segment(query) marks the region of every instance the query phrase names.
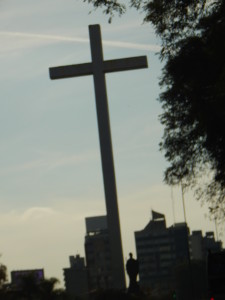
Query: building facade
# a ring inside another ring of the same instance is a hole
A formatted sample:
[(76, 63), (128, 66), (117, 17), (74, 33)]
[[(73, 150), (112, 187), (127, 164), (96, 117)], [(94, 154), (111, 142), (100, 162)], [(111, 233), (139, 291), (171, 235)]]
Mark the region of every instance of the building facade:
[(135, 238), (137, 257), (139, 264), (139, 282), (141, 287), (155, 289), (166, 290), (174, 288), (174, 267), (184, 261), (188, 260), (189, 253), (188, 242), (188, 238), (189, 230), (186, 223), (177, 223), (167, 229), (165, 215), (152, 211), (152, 219), (143, 230), (137, 231), (135, 233)]
[(214, 232), (210, 231), (211, 232), (206, 232), (204, 237), (201, 230), (195, 230), (197, 231), (192, 231), (192, 233), (189, 238), (190, 244), (191, 259), (196, 260), (206, 260), (209, 250), (211, 253), (223, 251), (222, 250), (222, 242), (220, 241), (216, 241), (214, 236)]
[(85, 219), (86, 223), (85, 249), (86, 260), (88, 276), (89, 291), (93, 291), (99, 289), (109, 289), (112, 285), (112, 277), (111, 260), (110, 253), (109, 236), (107, 224), (107, 216), (100, 216), (96, 217), (90, 217)]
[(83, 257), (81, 257), (78, 255), (74, 256), (70, 256), (69, 258), (70, 262), (70, 268), (64, 268), (63, 270), (65, 286), (66, 292), (72, 297), (78, 297), (81, 299), (87, 299), (88, 297), (88, 281), (87, 270), (85, 266), (85, 262)]

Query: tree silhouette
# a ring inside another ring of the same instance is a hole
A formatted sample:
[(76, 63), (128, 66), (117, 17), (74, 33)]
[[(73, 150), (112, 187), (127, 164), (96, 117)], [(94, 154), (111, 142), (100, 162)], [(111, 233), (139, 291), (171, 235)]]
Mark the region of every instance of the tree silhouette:
[(61, 289), (56, 289), (56, 286), (59, 282), (59, 280), (55, 278), (51, 278), (49, 279), (45, 279), (40, 282), (39, 287), (40, 299), (43, 300), (53, 300), (58, 299), (64, 295), (65, 295), (65, 292)]
[(7, 270), (7, 267), (4, 265), (0, 263), (0, 290), (5, 282), (6, 282), (7, 278), (7, 272), (6, 274)]
[(35, 275), (31, 273), (32, 274), (26, 275), (22, 277), (21, 278), (18, 290), (22, 295), (25, 299), (30, 300), (35, 299), (38, 297), (39, 293), (39, 287)]

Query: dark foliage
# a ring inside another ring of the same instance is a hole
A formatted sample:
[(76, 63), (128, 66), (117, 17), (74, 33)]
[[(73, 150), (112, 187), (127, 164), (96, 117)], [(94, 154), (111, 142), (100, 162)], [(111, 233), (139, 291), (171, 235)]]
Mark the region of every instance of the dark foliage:
[(176, 293), (178, 297), (178, 299), (186, 300), (193, 299), (207, 299), (207, 270), (206, 261), (197, 260), (193, 260), (192, 262), (191, 260), (191, 266), (186, 262), (183, 263), (179, 265), (175, 268), (176, 288)]
[(61, 289), (56, 289), (55, 287), (59, 282), (56, 278), (44, 279), (39, 282), (37, 281), (36, 277), (31, 274), (26, 276), (22, 277), (20, 283), (16, 285), (7, 284), (9, 285), (3, 285), (0, 289), (0, 299), (9, 300), (64, 300), (68, 299), (65, 291)]
[(167, 56), (167, 61), (163, 71), (161, 85), (166, 89), (160, 96), (164, 111), (160, 118), (165, 127), (161, 149), (165, 151), (165, 155), (170, 164), (165, 174), (166, 183), (173, 184), (184, 182), (188, 185), (199, 183), (199, 179), (204, 176), (208, 170), (212, 170), (205, 186), (199, 189), (198, 195), (203, 199), (208, 201), (211, 207), (211, 211), (218, 219), (224, 219), (225, 215), (224, 197), (225, 193), (225, 100), (225, 41), (223, 38), (225, 30), (225, 1), (214, 1), (202, 8), (202, 12), (197, 19), (191, 29), (188, 23), (186, 33), (174, 40), (174, 44), (178, 47), (174, 50), (168, 49)]
[(111, 17), (109, 17), (109, 22), (111, 22), (115, 12), (116, 13), (119, 15), (122, 15), (125, 11), (125, 5), (117, 2), (117, 0), (93, 0), (82, 0), (85, 2), (92, 3), (94, 8), (96, 9), (99, 8), (103, 8), (103, 12)]
[(6, 275), (7, 271), (7, 267), (3, 264), (0, 263), (0, 288), (1, 288), (3, 284), (4, 284), (7, 279), (7, 273)]

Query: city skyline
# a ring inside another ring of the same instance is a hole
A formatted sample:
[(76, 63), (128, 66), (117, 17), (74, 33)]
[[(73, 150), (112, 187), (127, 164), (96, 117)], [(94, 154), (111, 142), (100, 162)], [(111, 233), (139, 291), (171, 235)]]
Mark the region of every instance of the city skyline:
[[(164, 130), (158, 119), (161, 109), (157, 99), (160, 92), (159, 81), (162, 65), (156, 53), (160, 48), (160, 42), (148, 24), (142, 24), (143, 16), (132, 10), (122, 18), (115, 17), (112, 24), (108, 24), (107, 17), (100, 11), (89, 13), (92, 7), (80, 1), (69, 1), (51, 0), (30, 1), (2, 0), (1, 5), (1, 28), (0, 35), (2, 47), (0, 51), (1, 69), (1, 127), (0, 131), (1, 139), (0, 197), (1, 213), (0, 219), (2, 244), (0, 248), (1, 262), (7, 266), (9, 271), (19, 269), (45, 268), (46, 277), (56, 277), (62, 280), (62, 269), (68, 265), (68, 256), (79, 253), (83, 256), (84, 251), (85, 217), (105, 214), (105, 208), (93, 85), (92, 78), (85, 77), (52, 83), (48, 75), (48, 68), (58, 65), (84, 63), (90, 61), (90, 51), (88, 33), (88, 24), (100, 24), (103, 38), (104, 58), (110, 59), (144, 55), (148, 56), (149, 68), (145, 70), (107, 75), (107, 84), (117, 187), (124, 257), (125, 261), (130, 251), (135, 253), (134, 240), (134, 231), (141, 229), (149, 218), (151, 209), (167, 214), (168, 224), (184, 221), (180, 187), (172, 189), (163, 183), (163, 173), (167, 164), (158, 146)], [(207, 206), (201, 206), (189, 192), (185, 197), (187, 221), (192, 231), (197, 228), (204, 231), (215, 230), (215, 224), (206, 218)], [(174, 201), (175, 216), (172, 210)]]
[[(165, 255), (165, 249), (174, 254), (172, 248), (167, 249), (164, 243), (174, 243), (174, 239), (169, 239), (165, 232), (168, 231), (182, 230), (182, 234), (186, 232), (189, 242), (190, 258), (193, 260), (200, 260), (205, 261), (206, 259), (208, 250), (213, 251), (224, 251), (223, 245), (220, 240), (216, 239), (215, 231), (205, 232), (205, 236), (201, 229), (195, 229), (191, 231), (188, 231), (189, 227), (187, 223), (183, 222), (175, 223), (167, 227), (166, 217), (163, 213), (151, 210), (151, 214), (152, 216), (148, 222), (142, 229), (134, 232), (135, 245), (136, 251), (136, 257), (141, 265), (143, 264), (139, 260), (140, 253), (144, 255), (143, 249), (143, 243), (146, 243), (146, 249), (150, 250), (150, 253), (154, 253), (149, 249), (149, 242), (145, 239), (148, 235), (163, 245), (162, 249), (156, 245), (154, 241), (152, 243), (156, 251), (162, 251)], [(107, 240), (108, 232), (106, 217), (106, 215), (90, 217), (85, 218), (86, 232), (84, 237), (85, 243), (85, 249), (87, 241), (97, 238), (98, 243), (95, 242), (91, 247), (104, 248), (103, 255), (109, 255), (108, 250), (103, 247), (102, 238)], [(78, 266), (76, 265), (75, 270), (81, 269), (85, 272), (90, 269), (87, 256), (90, 251), (90, 247), (85, 250), (84, 256), (80, 256), (80, 254), (73, 254), (67, 257), (70, 266), (62, 269), (63, 276), (62, 281), (58, 283), (63, 287), (63, 285), (65, 289), (67, 285), (65, 280), (69, 280), (70, 284), (73, 277), (67, 278), (70, 274), (65, 275), (65, 270), (70, 273), (71, 267), (73, 270), (73, 264), (79, 261), (83, 263)], [(43, 279), (51, 279), (45, 276), (44, 277), (45, 270), (44, 266), (42, 269), (27, 269), (22, 268), (19, 270), (11, 270), (11, 276), (9, 275), (7, 280), (8, 284), (14, 282), (16, 274), (27, 274), (34, 272), (40, 273)], [(183, 245), (184, 249), (181, 251), (184, 251), (185, 247), (181, 241), (179, 236), (177, 236), (178, 240), (177, 241), (179, 245)], [(183, 257), (184, 253), (176, 252), (179, 257)], [(128, 285), (128, 275), (126, 271), (126, 280)], [(143, 241), (139, 238), (143, 235)], [(79, 289), (79, 283), (75, 286)], [(75, 289), (71, 286), (70, 287), (73, 291)], [(91, 263), (93, 259), (91, 255)], [(102, 255), (100, 261), (102, 262)], [(96, 269), (96, 264), (94, 264), (94, 265)], [(84, 278), (80, 279), (84, 281)], [(159, 237), (164, 237), (160, 239)], [(83, 282), (82, 287), (83, 289)]]

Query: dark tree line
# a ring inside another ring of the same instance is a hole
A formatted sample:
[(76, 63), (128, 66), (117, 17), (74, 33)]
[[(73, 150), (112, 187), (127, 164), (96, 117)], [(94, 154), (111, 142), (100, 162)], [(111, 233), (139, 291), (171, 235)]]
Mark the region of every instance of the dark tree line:
[(36, 279), (31, 274), (22, 278), (19, 286), (10, 285), (6, 283), (0, 287), (0, 299), (5, 300), (65, 300), (69, 298), (65, 291), (61, 289), (57, 289), (55, 285), (59, 282), (56, 278), (44, 279), (37, 283)]
[(63, 289), (57, 289), (56, 286), (59, 282), (59, 280), (55, 278), (37, 280), (34, 274), (25, 275), (20, 277), (20, 282), (15, 285), (7, 283), (7, 267), (3, 264), (0, 263), (0, 300), (59, 300), (64, 300), (69, 299), (66, 293)]
[[(169, 184), (180, 184), (194, 188), (199, 198), (208, 202), (212, 215), (219, 220), (224, 220), (225, 216), (225, 54), (225, 0), (130, 0), (128, 5), (143, 12), (145, 22), (150, 22), (153, 26), (157, 35), (161, 38), (162, 49), (159, 54), (164, 63), (160, 84), (163, 91), (159, 97), (163, 110), (160, 120), (164, 127), (164, 134), (159, 148), (164, 151), (167, 160), (170, 164), (165, 173), (165, 181)], [(127, 10), (124, 1), (111, 0), (82, 0), (93, 4), (95, 8), (102, 8), (111, 20), (115, 13), (122, 15)]]

